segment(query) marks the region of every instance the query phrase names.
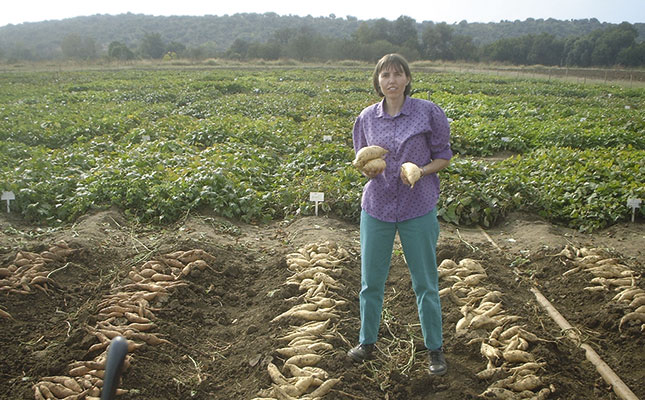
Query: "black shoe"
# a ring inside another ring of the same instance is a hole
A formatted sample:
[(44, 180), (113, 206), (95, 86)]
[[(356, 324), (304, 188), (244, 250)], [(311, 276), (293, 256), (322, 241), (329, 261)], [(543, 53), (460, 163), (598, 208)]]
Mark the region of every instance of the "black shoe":
[(430, 374), (435, 375), (439, 375), (439, 376), (443, 375), (447, 373), (447, 365), (444, 354), (441, 348), (433, 351), (429, 351), (429, 370)]
[(375, 346), (374, 344), (360, 344), (348, 351), (347, 356), (356, 362), (361, 362), (372, 359)]

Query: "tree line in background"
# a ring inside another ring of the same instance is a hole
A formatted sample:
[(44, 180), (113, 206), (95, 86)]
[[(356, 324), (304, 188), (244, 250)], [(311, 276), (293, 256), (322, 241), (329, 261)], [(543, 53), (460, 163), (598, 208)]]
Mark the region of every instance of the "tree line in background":
[[(575, 66), (582, 67), (619, 65), (629, 67), (645, 66), (645, 42), (639, 40), (639, 32), (635, 25), (625, 22), (618, 24), (599, 24), (596, 19), (587, 24), (599, 28), (587, 33), (566, 35), (561, 32), (539, 32), (503, 37), (493, 40), (484, 40), (482, 28), (490, 29), (490, 25), (474, 24), (475, 31), (464, 21), (458, 24), (424, 22), (420, 24), (410, 17), (402, 16), (393, 21), (384, 19), (361, 21), (348, 17), (347, 21), (331, 16), (323, 19), (315, 19), (312, 24), (302, 24), (296, 27), (279, 25), (272, 31), (263, 35), (238, 33), (226, 48), (196, 32), (202, 41), (189, 39), (186, 34), (173, 36), (180, 39), (168, 39), (159, 31), (139, 32), (139, 39), (130, 38), (100, 43), (87, 31), (65, 33), (59, 41), (60, 58), (90, 61), (103, 58), (115, 60), (156, 59), (184, 59), (201, 60), (209, 58), (225, 58), (239, 60), (275, 60), (288, 58), (306, 62), (319, 62), (343, 60), (375, 61), (386, 53), (399, 52), (411, 61), (430, 60), (509, 63), (520, 65)], [(7, 62), (42, 59), (29, 47), (14, 43), (13, 47), (0, 41), (0, 60)], [(499, 23), (499, 29), (521, 26), (534, 28), (541, 21), (530, 19), (523, 22)], [(319, 28), (325, 22), (344, 29), (344, 34)], [(272, 14), (250, 16), (256, 18), (262, 17), (284, 22), (279, 16)], [(550, 26), (564, 26), (553, 19)], [(0, 39), (3, 34), (5, 28), (0, 28)], [(576, 21), (569, 21), (576, 28)], [(103, 41), (109, 35), (102, 34)]]
[[(501, 39), (489, 44), (479, 46), (475, 45), (472, 37), (456, 34), (453, 27), (445, 23), (428, 25), (419, 36), (414, 19), (400, 16), (396, 21), (378, 20), (372, 24), (364, 23), (347, 39), (325, 37), (306, 27), (279, 29), (265, 42), (236, 39), (226, 51), (216, 56), (241, 60), (293, 58), (300, 61), (353, 60), (374, 61), (386, 53), (399, 52), (412, 61), (423, 60), (500, 62), (520, 65), (577, 66), (582, 67), (619, 65), (633, 67), (645, 65), (645, 42), (636, 43), (637, 31), (631, 24), (625, 23), (596, 31), (584, 36), (559, 39), (550, 33), (531, 34), (513, 38)], [(205, 49), (195, 48), (190, 49), (177, 42), (164, 43), (159, 33), (145, 35), (139, 48), (139, 54), (145, 58), (202, 58), (208, 53)], [(137, 56), (133, 52), (122, 53), (123, 44), (113, 42), (108, 53), (110, 57), (119, 58), (126, 54), (129, 59)]]

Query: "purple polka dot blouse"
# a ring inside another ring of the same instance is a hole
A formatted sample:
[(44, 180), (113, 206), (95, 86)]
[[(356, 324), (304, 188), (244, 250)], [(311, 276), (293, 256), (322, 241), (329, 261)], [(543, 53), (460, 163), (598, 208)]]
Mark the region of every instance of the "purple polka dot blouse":
[(391, 116), (385, 112), (382, 101), (365, 108), (356, 119), (353, 130), (353, 142), (355, 152), (368, 145), (378, 145), (390, 151), (385, 155), (386, 167), (385, 171), (369, 181), (364, 187), (361, 206), (366, 213), (373, 217), (386, 222), (398, 222), (425, 215), (436, 206), (440, 190), (439, 179), (436, 173), (424, 176), (411, 188), (400, 179), (400, 166), (406, 162), (412, 162), (419, 166), (423, 166), (438, 158), (450, 160), (452, 156), (450, 145), (450, 126), (443, 110), (431, 101), (414, 98), (407, 96), (399, 114)]

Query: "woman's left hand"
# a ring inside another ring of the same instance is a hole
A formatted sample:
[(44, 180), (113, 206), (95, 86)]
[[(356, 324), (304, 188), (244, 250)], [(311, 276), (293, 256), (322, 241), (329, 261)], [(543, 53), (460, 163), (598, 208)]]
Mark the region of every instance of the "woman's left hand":
[[(407, 175), (402, 165), (402, 167), (400, 173), (400, 177), (404, 184), (411, 186), (419, 179), (424, 176), (422, 167), (416, 166), (418, 169), (418, 171), (414, 171), (415, 176), (418, 176), (413, 183), (408, 178), (408, 173)], [(415, 164), (411, 166), (415, 167)], [(411, 164), (413, 163), (409, 163), (407, 164)]]

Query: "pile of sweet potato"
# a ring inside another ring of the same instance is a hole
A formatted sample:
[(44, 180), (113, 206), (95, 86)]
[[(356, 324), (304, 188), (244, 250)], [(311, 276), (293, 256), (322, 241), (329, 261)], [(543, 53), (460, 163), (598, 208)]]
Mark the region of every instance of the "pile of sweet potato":
[(340, 379), (330, 378), (326, 371), (316, 366), (321, 360), (325, 352), (332, 351), (333, 345), (327, 340), (334, 337), (335, 329), (334, 323), (339, 319), (342, 307), (348, 302), (335, 291), (344, 287), (336, 280), (342, 273), (342, 263), (349, 255), (347, 251), (328, 241), (321, 243), (310, 243), (287, 256), (287, 267), (293, 273), (284, 284), (297, 286), (301, 294), (298, 298), (301, 302), (274, 318), (273, 322), (287, 319), (293, 323), (287, 331), (277, 339), (285, 345), (276, 350), (279, 359), (283, 359), (282, 369), (272, 362), (268, 364), (267, 369), (272, 382), (272, 387), (261, 391), (254, 400), (281, 399), (318, 399), (327, 394)]
[(568, 245), (558, 254), (564, 257), (566, 261), (574, 266), (562, 274), (566, 277), (575, 274), (590, 273), (594, 277), (589, 281), (592, 285), (584, 288), (585, 291), (615, 293), (612, 299), (625, 307), (625, 314), (619, 322), (619, 331), (626, 324), (640, 324), (640, 331), (645, 333), (645, 289), (640, 288), (641, 275), (627, 265), (619, 258), (613, 257), (604, 250), (596, 248), (578, 248)]
[[(58, 270), (54, 267), (58, 267), (67, 260), (67, 257), (73, 254), (75, 250), (69, 247), (65, 242), (61, 241), (54, 244), (46, 250), (39, 253), (24, 251), (18, 251), (12, 263), (5, 267), (0, 268), (0, 293), (5, 294), (32, 294), (35, 290), (39, 290), (48, 293), (52, 287), (56, 287), (56, 283), (51, 276)], [(11, 318), (11, 314), (5, 311), (0, 308), (0, 316), (6, 318)]]
[[(88, 360), (75, 361), (69, 364), (67, 375), (45, 377), (33, 386), (36, 400), (79, 399), (98, 400), (103, 383), (108, 347), (114, 337), (121, 336), (127, 339), (129, 353), (147, 345), (169, 344), (170, 342), (154, 332), (157, 327), (155, 323), (155, 313), (160, 305), (167, 301), (174, 288), (188, 284), (182, 280), (194, 270), (205, 270), (215, 261), (215, 257), (200, 249), (178, 251), (157, 257), (130, 271), (126, 282), (113, 288), (110, 293), (104, 296), (97, 306), (97, 321), (95, 325), (86, 327), (87, 331), (97, 337), (97, 342), (88, 349), (88, 356), (99, 354)], [(128, 354), (125, 359), (123, 370), (126, 371), (132, 361), (132, 355)], [(118, 389), (116, 394), (124, 394), (126, 390)]]
[(480, 396), (487, 399), (514, 399), (518, 398), (545, 399), (556, 390), (552, 385), (548, 385), (539, 374), (546, 364), (538, 361), (531, 351), (532, 345), (541, 339), (518, 324), (522, 317), (508, 314), (503, 305), (501, 292), (488, 290), (485, 285), (487, 274), (482, 264), (476, 260), (465, 258), (457, 263), (449, 259), (443, 261), (438, 268), (440, 280), (444, 282), (452, 282), (451, 286), (446, 287), (439, 292), (442, 297), (447, 297), (459, 307), (463, 317), (456, 323), (456, 333), (458, 337), (473, 337), (469, 340), (468, 345), (480, 343), (480, 353), (486, 360), (487, 364), (485, 369), (476, 374), (478, 378), (490, 382), (489, 386)]

